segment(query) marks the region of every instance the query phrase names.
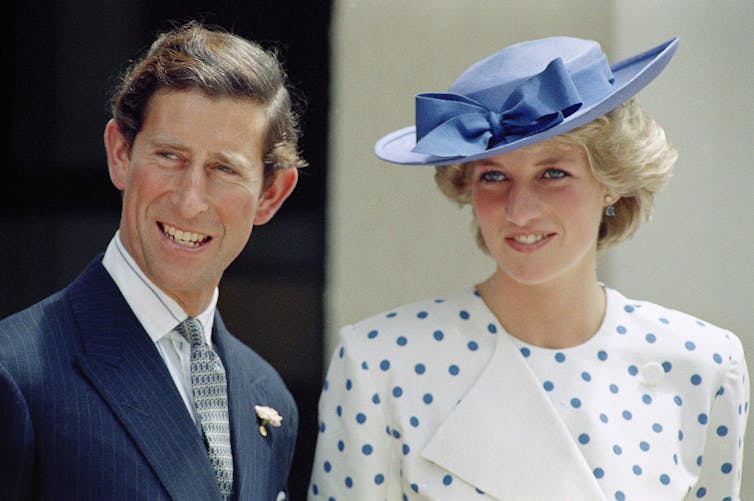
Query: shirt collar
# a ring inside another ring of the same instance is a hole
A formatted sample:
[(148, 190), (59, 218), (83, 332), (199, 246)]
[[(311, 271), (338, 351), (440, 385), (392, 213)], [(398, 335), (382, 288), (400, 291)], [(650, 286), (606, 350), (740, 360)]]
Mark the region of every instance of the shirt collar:
[[(179, 304), (159, 288), (142, 272), (121, 242), (118, 230), (109, 244), (102, 261), (103, 265), (114, 281), (133, 312), (153, 342), (157, 343), (162, 338), (170, 333), (174, 328), (188, 316)], [(196, 317), (203, 326), (207, 343), (211, 345), (211, 335), (219, 290), (215, 288), (211, 301), (207, 308)]]

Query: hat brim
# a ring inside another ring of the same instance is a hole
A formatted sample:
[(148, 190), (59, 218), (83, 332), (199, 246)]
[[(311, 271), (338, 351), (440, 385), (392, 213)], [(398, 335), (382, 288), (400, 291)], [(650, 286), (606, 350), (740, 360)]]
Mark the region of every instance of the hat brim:
[(615, 79), (612, 92), (602, 100), (582, 108), (557, 125), (536, 134), (507, 143), (501, 144), (477, 154), (468, 156), (440, 157), (412, 152), (416, 142), (416, 133), (415, 126), (406, 127), (386, 135), (377, 142), (374, 149), (376, 156), (385, 161), (405, 165), (423, 165), (438, 166), (482, 159), (508, 152), (552, 138), (581, 126), (609, 112), (628, 100), (656, 78), (665, 68), (678, 47), (678, 38), (676, 37), (651, 49), (611, 66)]

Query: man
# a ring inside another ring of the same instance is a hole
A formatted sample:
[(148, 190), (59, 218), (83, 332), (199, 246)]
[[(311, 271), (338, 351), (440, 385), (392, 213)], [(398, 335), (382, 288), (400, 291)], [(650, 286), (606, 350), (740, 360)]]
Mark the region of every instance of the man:
[(81, 275), (61, 292), (0, 322), (0, 499), (254, 500), (285, 499), (298, 422), (294, 401), (274, 369), (227, 331), (216, 309), (220, 276), (246, 245), (253, 227), (268, 222), (297, 184), (297, 168), (306, 164), (298, 155), (298, 130), (283, 70), (275, 57), (252, 43), (229, 33), (190, 23), (158, 37), (146, 55), (126, 73), (113, 99), (112, 118), (106, 126), (104, 136), (111, 181), (123, 193), (120, 227), (103, 256), (97, 256)]

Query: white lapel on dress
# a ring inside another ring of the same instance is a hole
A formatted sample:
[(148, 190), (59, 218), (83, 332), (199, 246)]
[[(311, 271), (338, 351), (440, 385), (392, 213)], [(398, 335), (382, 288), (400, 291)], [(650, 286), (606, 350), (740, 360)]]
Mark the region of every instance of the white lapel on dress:
[(501, 333), (489, 363), (478, 379), (433, 435), (422, 452), (423, 457), (454, 474), (493, 497), (506, 500), (536, 500), (575, 499), (582, 501), (605, 501), (605, 496), (577, 445), (535, 376), (507, 334)]

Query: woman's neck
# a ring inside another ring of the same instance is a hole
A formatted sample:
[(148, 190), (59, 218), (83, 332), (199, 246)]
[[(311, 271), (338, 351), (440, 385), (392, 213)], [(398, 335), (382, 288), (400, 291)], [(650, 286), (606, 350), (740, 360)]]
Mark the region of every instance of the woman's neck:
[(606, 302), (604, 289), (596, 282), (596, 273), (592, 272), (590, 278), (586, 280), (582, 278), (576, 280), (566, 277), (544, 284), (532, 285), (522, 284), (511, 279), (499, 270), (490, 279), (478, 285), (477, 289), (488, 306), (508, 333), (531, 345), (555, 349), (576, 346), (587, 341), (598, 331), (604, 317)]

